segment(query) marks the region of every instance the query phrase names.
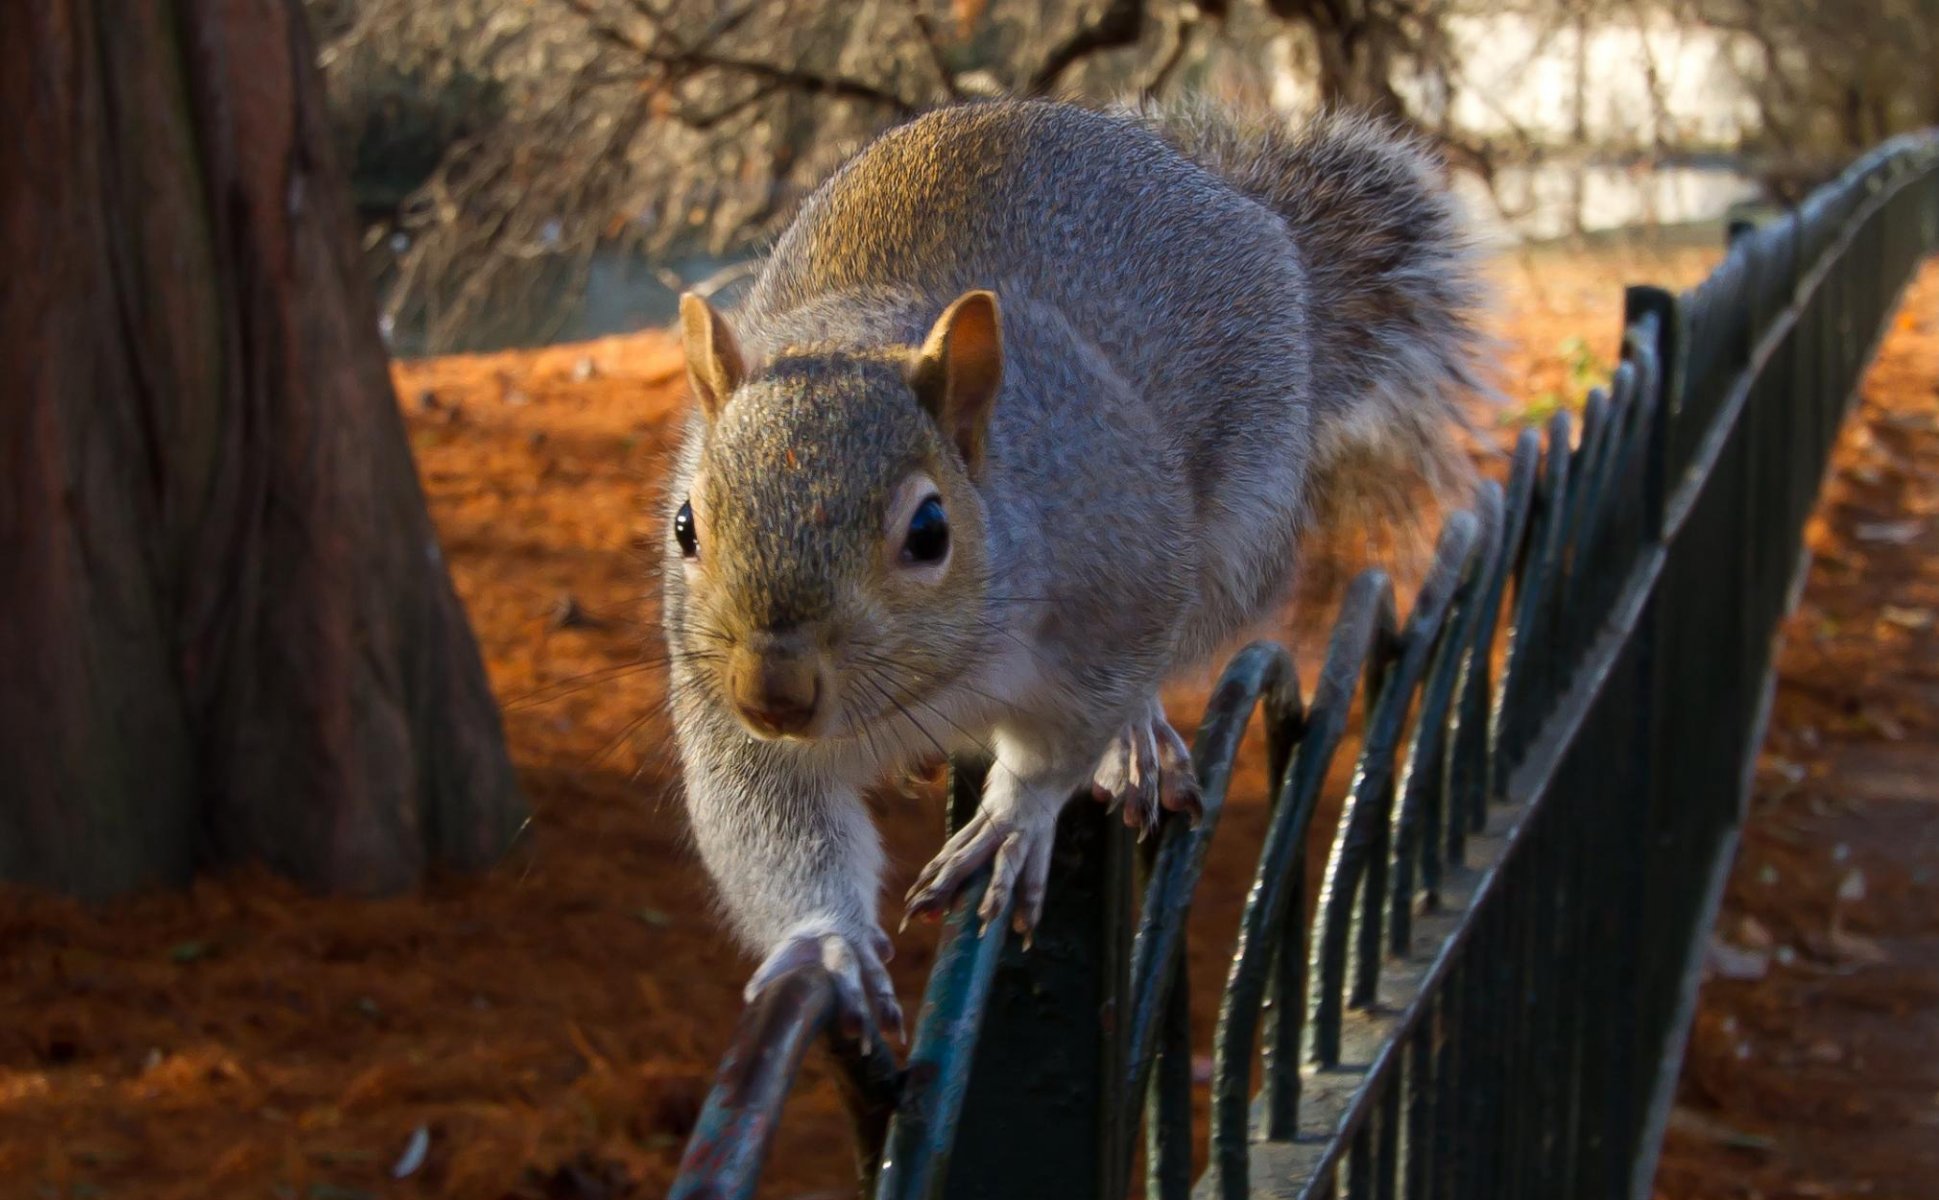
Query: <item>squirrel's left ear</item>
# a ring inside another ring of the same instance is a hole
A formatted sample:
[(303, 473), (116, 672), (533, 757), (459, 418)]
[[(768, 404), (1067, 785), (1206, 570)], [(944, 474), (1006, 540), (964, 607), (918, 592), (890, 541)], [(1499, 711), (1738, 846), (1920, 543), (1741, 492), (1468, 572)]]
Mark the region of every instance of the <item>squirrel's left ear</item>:
[(738, 344), (723, 318), (699, 294), (688, 292), (680, 297), (679, 307), (686, 361), (693, 392), (710, 424), (717, 419), (732, 392), (743, 381), (745, 370)]
[(918, 399), (960, 451), (973, 475), (981, 468), (986, 428), (1000, 386), (1002, 367), (1000, 317), (996, 296), (988, 290), (973, 290), (962, 295), (941, 314), (911, 364), (908, 380)]

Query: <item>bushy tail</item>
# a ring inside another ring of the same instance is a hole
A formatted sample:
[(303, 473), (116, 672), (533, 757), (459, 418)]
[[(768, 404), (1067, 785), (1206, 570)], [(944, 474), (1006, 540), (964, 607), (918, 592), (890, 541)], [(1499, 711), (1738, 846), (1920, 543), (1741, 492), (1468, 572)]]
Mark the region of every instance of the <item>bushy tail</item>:
[(1314, 355), (1316, 459), (1310, 475), (1309, 500), (1322, 528), (1353, 518), (1390, 518), (1412, 514), (1422, 484), (1441, 498), (1462, 498), (1474, 475), (1462, 398), (1492, 396), (1481, 367), (1489, 344), (1480, 327), (1484, 293), (1473, 259), (1473, 246), (1435, 151), (1421, 138), (1368, 116), (1335, 111), (1295, 128), (1282, 118), (1199, 102), (1127, 110), (1184, 154), (1279, 214), (1292, 228), (1310, 284)]

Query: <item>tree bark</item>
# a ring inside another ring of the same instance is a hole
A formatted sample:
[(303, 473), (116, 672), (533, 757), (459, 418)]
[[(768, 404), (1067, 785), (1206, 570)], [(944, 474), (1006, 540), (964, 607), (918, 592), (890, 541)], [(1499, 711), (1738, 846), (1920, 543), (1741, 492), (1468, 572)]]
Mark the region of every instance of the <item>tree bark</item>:
[(256, 860), (314, 886), (375, 894), (409, 886), (430, 866), (480, 867), (500, 855), (524, 818), (494, 703), (424, 505), (359, 265), (346, 190), (332, 160), (311, 43), (294, 0), (18, 0), (0, 33), (0, 272), (0, 813), (0, 876), (92, 896), (182, 880), (199, 868)]

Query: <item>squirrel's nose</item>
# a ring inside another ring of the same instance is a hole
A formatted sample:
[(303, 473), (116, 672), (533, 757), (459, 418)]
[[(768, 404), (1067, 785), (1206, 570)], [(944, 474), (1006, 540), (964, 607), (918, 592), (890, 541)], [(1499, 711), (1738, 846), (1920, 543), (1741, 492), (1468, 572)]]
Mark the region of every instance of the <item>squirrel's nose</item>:
[(803, 733), (812, 726), (818, 714), (822, 691), (818, 655), (794, 638), (763, 638), (751, 645), (737, 646), (730, 657), (728, 680), (730, 695), (743, 720), (758, 734), (771, 737)]

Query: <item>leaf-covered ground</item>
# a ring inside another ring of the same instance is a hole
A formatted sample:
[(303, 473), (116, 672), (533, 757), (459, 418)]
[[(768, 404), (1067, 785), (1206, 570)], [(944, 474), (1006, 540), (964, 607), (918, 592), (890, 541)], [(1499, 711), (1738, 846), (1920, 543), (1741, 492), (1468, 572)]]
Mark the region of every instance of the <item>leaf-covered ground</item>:
[(1709, 966), (1658, 1181), (1661, 1200), (1799, 1200), (1820, 1197), (1926, 1200), (1939, 1195), (1939, 268), (1929, 267), (1910, 294), (1838, 445), (1822, 503), (1807, 533), (1813, 560), (1799, 609), (1783, 627), (1773, 719), (1756, 775), (1750, 819), (1710, 950)]

